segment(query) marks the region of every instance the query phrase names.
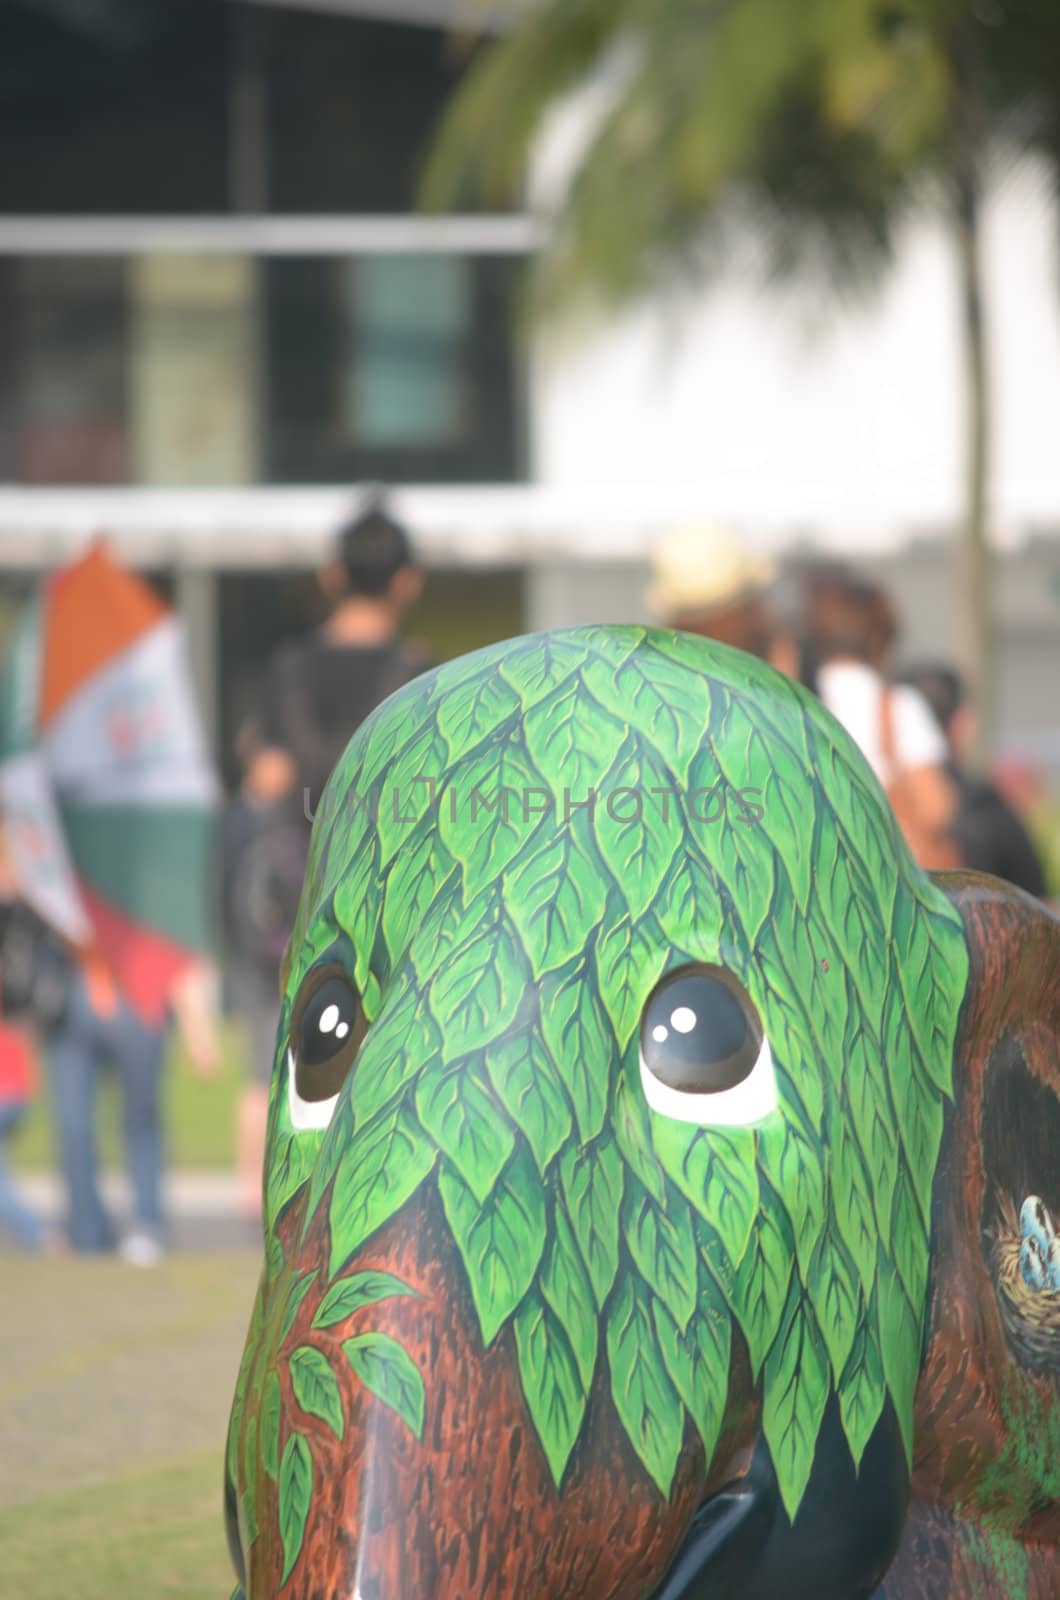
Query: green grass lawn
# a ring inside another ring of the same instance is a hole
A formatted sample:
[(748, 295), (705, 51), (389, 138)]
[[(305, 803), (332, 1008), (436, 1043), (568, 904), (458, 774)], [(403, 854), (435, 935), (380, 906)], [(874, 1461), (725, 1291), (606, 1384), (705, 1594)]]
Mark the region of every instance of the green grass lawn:
[[(234, 1165), (236, 1103), (247, 1072), (246, 1048), (240, 1030), (230, 1027), (225, 1030), (220, 1070), (214, 1078), (197, 1078), (184, 1063), (179, 1045), (175, 1041), (165, 1075), (167, 1159), (170, 1168), (229, 1169)], [(14, 1150), (17, 1168), (26, 1172), (54, 1166), (45, 1072), (41, 1097), (34, 1105), (18, 1133)], [(120, 1133), (120, 1097), (116, 1081), (108, 1074), (101, 1080), (99, 1115), (101, 1161), (107, 1169), (122, 1169), (123, 1159)]]
[(221, 1481), (227, 1416), (259, 1266), (256, 1256), (240, 1253), (175, 1257), (153, 1272), (138, 1272), (111, 1261), (43, 1261), (0, 1256), (5, 1311), (0, 1323), (0, 1410), (4, 1418), (0, 1470), (0, 1591), (21, 1600), (225, 1600), (234, 1586), (224, 1538)]

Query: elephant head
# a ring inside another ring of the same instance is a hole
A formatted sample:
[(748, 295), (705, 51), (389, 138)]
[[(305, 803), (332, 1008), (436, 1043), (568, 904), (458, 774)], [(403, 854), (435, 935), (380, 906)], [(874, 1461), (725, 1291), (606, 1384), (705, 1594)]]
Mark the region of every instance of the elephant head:
[(816, 1593), (871, 1594), (900, 1542), (912, 1466), (915, 1399), (927, 1331), (932, 1208), (970, 959), (959, 909), (910, 859), (882, 794), (853, 744), (812, 698), (751, 659), (690, 636), (623, 626), (527, 637), (459, 659), (393, 695), (357, 732), (325, 795), (287, 965), (272, 1088), (265, 1185), (266, 1260), (230, 1421), (226, 1482), (230, 1542), (247, 1600), (589, 1600), (775, 1594), (784, 1571)]

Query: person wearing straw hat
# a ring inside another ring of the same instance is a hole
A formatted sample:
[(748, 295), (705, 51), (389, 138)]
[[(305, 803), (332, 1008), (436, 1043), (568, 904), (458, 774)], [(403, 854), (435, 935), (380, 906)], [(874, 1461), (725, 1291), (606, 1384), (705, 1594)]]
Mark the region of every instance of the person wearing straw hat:
[(702, 635), (764, 658), (769, 653), (772, 631), (765, 596), (777, 573), (772, 561), (747, 550), (725, 529), (708, 523), (680, 526), (665, 534), (654, 549), (653, 580), (646, 599), (655, 617), (666, 626)]

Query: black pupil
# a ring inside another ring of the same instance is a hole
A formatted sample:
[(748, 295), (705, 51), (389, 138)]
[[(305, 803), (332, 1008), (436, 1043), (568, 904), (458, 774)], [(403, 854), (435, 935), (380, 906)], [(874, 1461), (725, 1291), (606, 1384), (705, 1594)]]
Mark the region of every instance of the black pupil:
[(299, 1021), (295, 1046), (296, 1086), (304, 1099), (324, 1099), (338, 1092), (359, 1039), (359, 1002), (356, 992), (341, 976), (331, 976), (323, 981), (307, 1001)]
[(699, 971), (679, 975), (660, 986), (650, 1000), (642, 1024), (642, 1054), (646, 1067), (662, 1084), (685, 1093), (716, 1093), (735, 1086), (748, 1077), (757, 1059), (760, 1042), (750, 1022), (747, 1010), (729, 983)]

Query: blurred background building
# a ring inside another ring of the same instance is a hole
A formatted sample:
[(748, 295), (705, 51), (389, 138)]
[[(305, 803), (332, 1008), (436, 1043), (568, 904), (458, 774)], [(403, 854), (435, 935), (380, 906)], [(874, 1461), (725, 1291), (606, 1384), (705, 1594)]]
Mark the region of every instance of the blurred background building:
[[(789, 305), (746, 288), (739, 266), (690, 304), (651, 302), (576, 337), (529, 330), (518, 309), (519, 267), (541, 241), (540, 208), (568, 170), (593, 109), (591, 91), (550, 120), (525, 191), (501, 213), (426, 216), (415, 208), (422, 158), (444, 103), (475, 50), (450, 33), (464, 9), (442, 0), (4, 0), (0, 111), (0, 565), (26, 578), (105, 530), (121, 553), (177, 589), (192, 630), (197, 670), (218, 748), (225, 751), (267, 653), (312, 612), (312, 575), (358, 484), (385, 482), (419, 538), (430, 575), (419, 631), (443, 655), (527, 628), (642, 614), (650, 537), (672, 521), (699, 518), (731, 522), (754, 544), (784, 553), (839, 548), (888, 582), (903, 618), (906, 653), (950, 654), (954, 627), (952, 534), (960, 512), (960, 367), (955, 286), (943, 242), (926, 222), (908, 234), (900, 267), (870, 306)], [(987, 233), (998, 412), (995, 525), (1010, 558), (999, 568), (999, 710), (1007, 748), (1059, 769), (1054, 691), (1060, 635), (1060, 325), (1047, 206), (1030, 169), (994, 196)]]

